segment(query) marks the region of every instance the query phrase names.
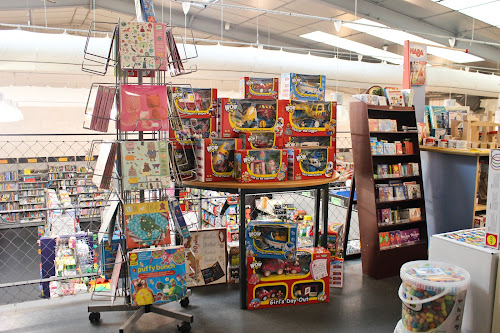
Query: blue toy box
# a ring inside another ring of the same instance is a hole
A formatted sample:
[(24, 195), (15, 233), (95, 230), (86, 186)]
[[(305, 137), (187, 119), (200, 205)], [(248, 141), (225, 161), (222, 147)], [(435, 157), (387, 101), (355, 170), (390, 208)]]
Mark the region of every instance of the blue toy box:
[(308, 75), (293, 73), (281, 73), (280, 90), (280, 99), (291, 100), (314, 101), (325, 101), (326, 76), (322, 75)]
[(140, 249), (132, 251), (128, 253), (130, 277), (131, 289), (131, 299), (132, 305), (137, 306), (151, 304), (158, 304), (181, 300), (187, 293), (186, 283), (185, 251), (183, 246), (176, 246), (174, 247), (168, 247), (149, 249)]
[(99, 257), (101, 269), (102, 274), (104, 275), (106, 279), (110, 279), (112, 274), (113, 268), (115, 263), (116, 255), (120, 241), (120, 236), (113, 233), (112, 239), (110, 243), (108, 241), (108, 236), (104, 235), (100, 245), (100, 255)]
[(251, 221), (247, 224), (246, 231), (246, 248), (249, 255), (261, 258), (294, 259), (296, 257), (297, 241), (297, 223), (292, 223), (277, 221), (260, 220), (258, 221)]

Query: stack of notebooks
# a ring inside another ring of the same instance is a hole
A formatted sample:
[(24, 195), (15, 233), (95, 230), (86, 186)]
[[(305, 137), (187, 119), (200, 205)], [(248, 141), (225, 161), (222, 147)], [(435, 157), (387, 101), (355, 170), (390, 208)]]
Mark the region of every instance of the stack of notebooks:
[(115, 142), (111, 143), (104, 142), (102, 143), (93, 176), (92, 181), (96, 186), (102, 189), (109, 189), (111, 181), (115, 158), (118, 147), (118, 143)]

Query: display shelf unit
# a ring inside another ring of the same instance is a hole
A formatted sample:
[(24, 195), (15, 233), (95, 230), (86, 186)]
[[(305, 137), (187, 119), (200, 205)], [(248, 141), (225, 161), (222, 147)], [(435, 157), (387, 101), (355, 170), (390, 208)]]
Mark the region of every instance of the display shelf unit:
[[(350, 121), (354, 163), (355, 167), (357, 202), (362, 209), (358, 210), (360, 233), (362, 265), (364, 274), (377, 279), (398, 275), (401, 265), (409, 261), (427, 258), (427, 231), (423, 185), (417, 132), (411, 131), (406, 132), (402, 131), (376, 134), (369, 131), (369, 119), (397, 119), (398, 130), (404, 126), (416, 127), (414, 107), (400, 107), (368, 105), (360, 101), (350, 102)], [(419, 163), (419, 176), (411, 176), (412, 180), (420, 184), (421, 198), (414, 199), (387, 201), (379, 201), (377, 197), (376, 185), (393, 180), (406, 181), (405, 177), (393, 178), (374, 178), (378, 164), (388, 164), (407, 163), (409, 162)], [(422, 220), (409, 223), (400, 223), (389, 226), (378, 224), (378, 212), (380, 208), (420, 208)], [(413, 143), (414, 154), (402, 155), (372, 155), (370, 140), (371, 136), (376, 136), (380, 139), (396, 140), (400, 141), (409, 140)], [(416, 242), (385, 247), (381, 248), (379, 244), (379, 232), (385, 232), (391, 230), (406, 230), (415, 228), (419, 229), (420, 239)]]

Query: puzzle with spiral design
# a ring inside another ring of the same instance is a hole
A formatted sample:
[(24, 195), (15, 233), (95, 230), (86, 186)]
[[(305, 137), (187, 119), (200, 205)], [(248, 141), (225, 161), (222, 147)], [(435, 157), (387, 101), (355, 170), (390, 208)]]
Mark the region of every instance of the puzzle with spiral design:
[(131, 204), (125, 204), (124, 209), (126, 232), (126, 238), (127, 248), (148, 247), (152, 245), (161, 245), (170, 244), (170, 236), (168, 216), (168, 201), (158, 201), (156, 202), (151, 202)]

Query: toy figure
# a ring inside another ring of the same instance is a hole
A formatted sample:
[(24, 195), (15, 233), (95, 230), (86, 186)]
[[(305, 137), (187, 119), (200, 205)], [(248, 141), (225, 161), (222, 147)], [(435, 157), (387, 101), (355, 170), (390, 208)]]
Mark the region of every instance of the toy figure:
[(267, 174), (274, 174), (278, 172), (278, 171), (275, 160), (274, 159), (270, 159), (267, 165)]
[(254, 173), (258, 175), (263, 174), (263, 173), (261, 169), (261, 165), (262, 164), (259, 163), (255, 164), (255, 166)]
[(231, 166), (229, 162), (229, 154), (230, 144), (226, 142), (224, 142), (218, 147), (217, 152), (213, 154), (212, 159), (212, 163), (213, 167), (216, 172), (228, 172), (232, 171), (232, 168), (228, 168)]
[(307, 171), (310, 172), (316, 172), (321, 170), (321, 165), (324, 158), (324, 156), (321, 152), (316, 150), (316, 151), (308, 156), (307, 161), (308, 165), (307, 166)]

